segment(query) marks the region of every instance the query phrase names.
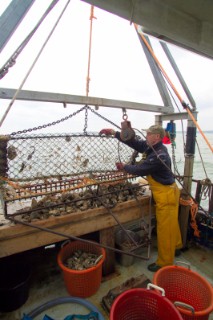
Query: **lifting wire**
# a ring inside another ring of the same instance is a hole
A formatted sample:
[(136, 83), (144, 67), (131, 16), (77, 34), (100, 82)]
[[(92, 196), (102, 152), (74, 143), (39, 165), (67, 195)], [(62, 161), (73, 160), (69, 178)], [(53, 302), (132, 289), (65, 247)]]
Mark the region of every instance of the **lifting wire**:
[(70, 0), (68, 0), (58, 18), (52, 29), (49, 34), (45, 41), (36, 57), (33, 62), (27, 73), (16, 92), (12, 100), (8, 106), (5, 112), (2, 117), (1, 121), (0, 122), (0, 127), (1, 127), (4, 121), (12, 106), (22, 88), (31, 72), (39, 58), (44, 49), (52, 35), (56, 28), (65, 11), (68, 6), (70, 2)]
[(154, 53), (151, 47), (145, 38), (141, 31), (139, 31), (139, 26), (136, 24), (134, 24), (136, 30), (142, 39), (152, 56), (155, 61), (166, 79), (175, 93), (176, 95), (183, 107), (187, 112), (195, 125), (199, 131), (209, 147), (212, 152), (213, 152), (213, 148), (205, 135), (198, 124), (193, 115), (190, 109), (188, 104), (185, 102), (184, 101), (172, 82), (170, 78), (168, 76), (158, 59)]

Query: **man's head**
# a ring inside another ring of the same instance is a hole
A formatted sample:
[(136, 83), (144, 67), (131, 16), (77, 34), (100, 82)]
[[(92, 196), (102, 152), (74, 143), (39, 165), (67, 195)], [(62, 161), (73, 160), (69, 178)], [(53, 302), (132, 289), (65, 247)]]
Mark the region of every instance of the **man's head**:
[(165, 135), (165, 130), (159, 125), (153, 125), (146, 129), (145, 130), (147, 133), (146, 138), (147, 142), (149, 145), (153, 145), (157, 143), (163, 139)]

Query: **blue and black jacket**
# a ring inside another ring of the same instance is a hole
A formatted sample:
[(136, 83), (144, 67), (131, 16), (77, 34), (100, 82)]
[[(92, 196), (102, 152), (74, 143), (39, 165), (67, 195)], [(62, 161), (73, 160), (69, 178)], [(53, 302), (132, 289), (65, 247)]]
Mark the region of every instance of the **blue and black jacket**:
[(174, 183), (175, 179), (173, 174), (171, 170), (171, 159), (167, 149), (161, 141), (151, 147), (150, 148), (145, 140), (138, 140), (134, 138), (128, 141), (122, 141), (120, 137), (120, 133), (116, 131), (115, 136), (118, 140), (127, 145), (133, 149), (141, 153), (145, 153), (146, 158), (143, 162), (135, 165), (127, 164), (124, 166), (124, 170), (129, 173), (134, 175), (141, 176), (145, 176), (150, 175), (156, 181), (164, 185), (170, 185)]

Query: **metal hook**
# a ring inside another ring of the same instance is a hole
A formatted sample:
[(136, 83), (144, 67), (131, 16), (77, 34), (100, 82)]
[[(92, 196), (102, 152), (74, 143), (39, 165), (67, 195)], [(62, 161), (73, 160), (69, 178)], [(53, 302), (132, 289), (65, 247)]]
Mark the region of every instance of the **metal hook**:
[(123, 118), (122, 116), (123, 120), (127, 120), (128, 118), (128, 114), (127, 116), (126, 109), (124, 108), (122, 108), (123, 114)]

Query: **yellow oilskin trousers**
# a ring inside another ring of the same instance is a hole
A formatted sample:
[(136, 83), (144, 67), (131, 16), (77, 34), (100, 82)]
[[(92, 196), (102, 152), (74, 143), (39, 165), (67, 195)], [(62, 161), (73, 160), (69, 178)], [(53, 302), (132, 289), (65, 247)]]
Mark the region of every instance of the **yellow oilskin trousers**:
[(171, 185), (163, 185), (155, 181), (151, 176), (146, 176), (150, 186), (156, 206), (157, 235), (158, 257), (156, 263), (157, 265), (162, 266), (173, 265), (175, 253), (175, 250), (182, 247), (182, 242), (180, 230), (178, 220), (179, 202), (180, 192), (175, 182)]

